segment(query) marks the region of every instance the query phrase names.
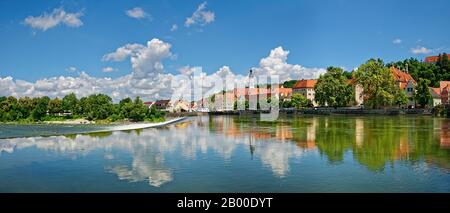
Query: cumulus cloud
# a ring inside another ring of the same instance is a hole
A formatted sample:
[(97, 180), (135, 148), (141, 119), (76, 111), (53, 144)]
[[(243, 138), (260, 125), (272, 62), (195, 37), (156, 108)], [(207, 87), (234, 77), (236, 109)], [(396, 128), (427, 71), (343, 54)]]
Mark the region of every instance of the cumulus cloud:
[(402, 40), (398, 38), (396, 39), (395, 39), (392, 41), (394, 45), (395, 44), (401, 44), (402, 42)]
[(178, 25), (177, 24), (173, 24), (171, 27), (170, 31), (172, 31), (172, 32), (177, 30), (178, 29)]
[(410, 49), (411, 53), (416, 54), (416, 55), (419, 54), (428, 54), (434, 51), (432, 51), (432, 50), (423, 46), (418, 46), (414, 48), (412, 48)]
[[(131, 64), (132, 69), (131, 73), (117, 78), (100, 78), (91, 76), (82, 71), (76, 77), (64, 76), (46, 78), (31, 82), (16, 80), (9, 76), (0, 78), (0, 96), (15, 96), (19, 97), (26, 96), (34, 97), (39, 96), (62, 97), (73, 92), (79, 97), (87, 96), (96, 93), (103, 93), (111, 96), (115, 102), (126, 97), (134, 97), (139, 96), (146, 100), (169, 99), (176, 97), (187, 100), (198, 100), (225, 89), (231, 89), (235, 86), (242, 87), (248, 83), (248, 74), (235, 74), (229, 66), (223, 66), (213, 73), (209, 74), (198, 67), (186, 66), (179, 68), (179, 74), (173, 74), (165, 72), (163, 62), (172, 57), (171, 44), (155, 38), (149, 41), (145, 45), (136, 43), (123, 45), (112, 52), (104, 55), (102, 60), (106, 62), (124, 61), (128, 59)], [(259, 66), (253, 68), (256, 78), (260, 75), (278, 75), (280, 82), (293, 79), (317, 78), (326, 69), (314, 68), (305, 68), (300, 65), (287, 63), (289, 51), (285, 50), (280, 46), (270, 51), (268, 56), (260, 60)], [(199, 86), (203, 91), (199, 94), (192, 94), (188, 91)], [(106, 65), (103, 70), (108, 72), (115, 69)]]
[(125, 11), (126, 15), (132, 18), (139, 19), (150, 18), (152, 17), (141, 8), (139, 7), (135, 7), (129, 10)]
[(112, 67), (104, 67), (102, 70), (102, 72), (109, 73), (114, 71), (116, 70)]
[(195, 25), (197, 24), (201, 26), (211, 23), (215, 20), (215, 13), (211, 11), (205, 11), (207, 2), (206, 1), (204, 2), (198, 6), (197, 10), (193, 13), (191, 17), (186, 18), (185, 25), (186, 27), (190, 27), (191, 25)]
[(84, 14), (81, 11), (76, 13), (69, 13), (65, 11), (61, 8), (55, 8), (50, 14), (45, 12), (39, 16), (28, 16), (24, 21), (25, 24), (35, 29), (38, 29), (44, 31), (57, 26), (61, 24), (65, 25), (69, 27), (79, 27), (83, 25), (83, 23), (80, 18)]
[(278, 75), (281, 82), (288, 80), (297, 79), (313, 79), (318, 78), (320, 74), (326, 73), (326, 70), (322, 68), (305, 68), (300, 65), (296, 64), (291, 64), (287, 63), (287, 59), (290, 51), (284, 50), (281, 46), (274, 49), (270, 52), (269, 56), (260, 60), (259, 67), (252, 68), (256, 75)]

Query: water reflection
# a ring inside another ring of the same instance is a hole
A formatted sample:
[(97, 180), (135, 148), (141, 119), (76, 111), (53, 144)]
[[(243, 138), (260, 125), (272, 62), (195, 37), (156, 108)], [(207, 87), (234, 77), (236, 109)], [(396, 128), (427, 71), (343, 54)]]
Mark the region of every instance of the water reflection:
[[(184, 160), (194, 160), (208, 152), (214, 152), (226, 161), (232, 159), (238, 148), (248, 149), (248, 159), (260, 161), (263, 166), (270, 169), (276, 177), (287, 177), (294, 166), (293, 159), (301, 160), (302, 156), (310, 153), (324, 156), (329, 165), (343, 164), (345, 153), (350, 153), (355, 161), (364, 166), (371, 172), (383, 172), (387, 165), (393, 166), (398, 161), (414, 164), (423, 163), (441, 168), (446, 170), (450, 169), (450, 121), (445, 119), (435, 119), (427, 117), (310, 117), (282, 118), (277, 122), (263, 122), (251, 117), (227, 116), (196, 117), (181, 123), (164, 128), (135, 131), (123, 131), (86, 134), (75, 134), (63, 136), (0, 139), (0, 156), (7, 153), (12, 154), (17, 150), (34, 147), (40, 150), (57, 153), (71, 157), (88, 154), (97, 150), (104, 151), (104, 159), (111, 163), (105, 166), (105, 171), (116, 175), (118, 179), (133, 182), (147, 181), (151, 186), (159, 187), (173, 180), (175, 171), (166, 161), (166, 157), (180, 153)], [(131, 157), (131, 161), (117, 160), (114, 155), (114, 149), (128, 153)]]

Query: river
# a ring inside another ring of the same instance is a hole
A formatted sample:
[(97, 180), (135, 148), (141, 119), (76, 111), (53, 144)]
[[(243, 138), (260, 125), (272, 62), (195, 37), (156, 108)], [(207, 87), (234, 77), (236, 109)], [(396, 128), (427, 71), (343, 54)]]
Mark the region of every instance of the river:
[[(0, 192), (450, 192), (450, 120), (424, 116), (318, 116), (281, 117), (277, 122), (262, 122), (257, 117), (241, 116), (200, 116), (188, 118), (182, 122), (164, 127), (138, 130), (74, 134), (74, 129), (66, 126), (52, 125), (53, 131), (60, 133), (62, 128), (69, 128), (68, 134), (50, 136), (52, 130), (42, 126), (0, 125), (0, 159)], [(44, 131), (46, 136), (30, 137), (30, 131)], [(84, 132), (96, 126), (89, 127), (80, 127)]]

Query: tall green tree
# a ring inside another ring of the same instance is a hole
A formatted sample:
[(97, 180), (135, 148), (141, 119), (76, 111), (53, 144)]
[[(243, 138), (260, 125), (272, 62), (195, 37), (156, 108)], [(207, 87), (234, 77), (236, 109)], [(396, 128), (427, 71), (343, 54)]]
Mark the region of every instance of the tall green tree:
[(63, 97), (62, 102), (62, 110), (66, 112), (76, 113), (76, 108), (78, 104), (78, 100), (75, 94), (73, 93), (71, 93)]
[(323, 106), (326, 105), (333, 107), (338, 107), (347, 106), (350, 102), (354, 101), (354, 90), (352, 86), (348, 83), (348, 79), (341, 68), (333, 67), (328, 67), (326, 73), (320, 76), (315, 87), (315, 101)]
[(33, 119), (38, 121), (42, 120), (43, 117), (46, 116), (48, 109), (48, 105), (50, 101), (50, 98), (46, 96), (42, 97), (41, 97), (33, 99), (33, 100), (35, 103), (35, 107), (32, 111), (32, 117)]
[(18, 101), (18, 109), (20, 116), (19, 116), (20, 118), (18, 119), (25, 119), (29, 117), (30, 117), (31, 113), (35, 106), (33, 101), (31, 98), (27, 97), (20, 97)]
[(53, 114), (62, 112), (62, 103), (61, 99), (60, 99), (56, 97), (56, 98), (50, 100), (48, 104), (48, 109), (49, 113)]
[(361, 65), (354, 73), (355, 80), (357, 84), (362, 85), (364, 93), (364, 103), (374, 108), (385, 107), (394, 104), (395, 99), (395, 95), (399, 93), (399, 89), (395, 82), (393, 75), (387, 67), (385, 67), (383, 61), (380, 59), (377, 60), (373, 59), (369, 59), (366, 63)]
[(148, 110), (150, 110), (145, 106), (140, 98), (141, 97), (136, 97), (133, 103), (133, 106), (129, 114), (129, 118), (133, 121), (143, 121), (145, 118)]
[(418, 103), (421, 107), (425, 107), (429, 102), (432, 97), (428, 87), (430, 81), (426, 79), (420, 78), (418, 82), (418, 83), (415, 94), (414, 96)]
[(305, 108), (311, 105), (311, 101), (302, 95), (297, 93), (294, 93), (291, 98), (291, 102), (292, 106), (293, 106), (297, 109)]

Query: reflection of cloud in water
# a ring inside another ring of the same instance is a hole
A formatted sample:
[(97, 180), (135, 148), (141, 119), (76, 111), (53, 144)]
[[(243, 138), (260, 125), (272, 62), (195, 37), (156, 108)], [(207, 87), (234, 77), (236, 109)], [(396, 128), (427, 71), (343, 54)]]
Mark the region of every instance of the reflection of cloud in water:
[(108, 172), (115, 173), (121, 179), (129, 181), (148, 181), (151, 186), (159, 186), (172, 180), (173, 176), (171, 169), (166, 167), (164, 157), (178, 150), (185, 159), (195, 159), (199, 153), (206, 154), (209, 150), (229, 160), (238, 146), (249, 147), (250, 141), (255, 148), (254, 155), (260, 159), (262, 163), (272, 169), (276, 176), (285, 176), (289, 169), (289, 158), (300, 156), (301, 149), (293, 143), (285, 143), (275, 142), (270, 139), (254, 140), (246, 134), (234, 137), (223, 134), (219, 134), (209, 131), (207, 117), (197, 117), (188, 126), (172, 125), (165, 128), (155, 129), (146, 129), (138, 133), (134, 131), (128, 132), (117, 131), (106, 137), (100, 137), (81, 134), (70, 137), (59, 136), (5, 139), (0, 139), (0, 148), (1, 152), (13, 153), (17, 149), (22, 149), (32, 147), (74, 157), (80, 155), (88, 155), (91, 151), (100, 149), (105, 151), (104, 160), (116, 160), (110, 151), (115, 150), (121, 150), (131, 153), (132, 159), (131, 165), (120, 164), (107, 167)]
[(256, 149), (255, 154), (260, 156), (261, 159), (264, 164), (269, 166), (272, 170), (277, 176), (284, 177), (289, 170), (289, 158), (294, 157), (300, 157), (302, 151), (295, 146), (295, 144), (289, 143), (283, 143), (275, 142), (271, 141), (263, 144), (260, 143)]

